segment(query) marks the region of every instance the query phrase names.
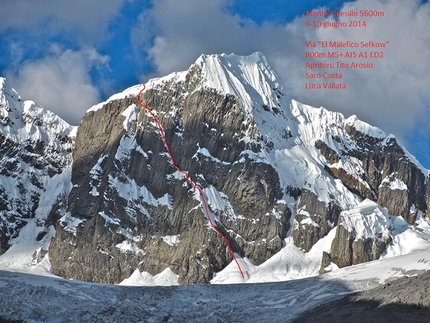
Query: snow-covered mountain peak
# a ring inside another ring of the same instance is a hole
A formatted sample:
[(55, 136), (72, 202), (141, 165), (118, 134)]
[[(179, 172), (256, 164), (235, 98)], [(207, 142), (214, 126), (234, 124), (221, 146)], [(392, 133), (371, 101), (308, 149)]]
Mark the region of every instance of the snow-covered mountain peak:
[[(243, 106), (244, 110), (247, 115), (252, 115), (254, 107), (263, 107), (267, 110), (277, 109), (281, 106), (280, 100), (283, 96), (282, 92), (283, 88), (278, 81), (278, 77), (267, 61), (266, 57), (259, 51), (247, 56), (243, 56), (232, 54), (222, 54), (202, 55), (185, 71), (175, 72), (163, 77), (150, 79), (145, 84), (147, 90), (157, 88), (169, 82), (178, 83), (186, 82), (187, 76), (192, 76), (195, 72), (196, 66), (199, 70), (199, 76), (200, 82), (194, 90), (205, 88), (215, 89), (222, 94), (228, 94), (233, 95), (239, 99)], [(111, 101), (120, 99), (138, 94), (142, 87), (140, 84), (112, 96), (107, 100), (90, 108), (87, 112), (93, 112), (99, 110), (107, 103)]]
[(67, 138), (75, 138), (77, 127), (72, 126), (52, 112), (30, 100), (23, 101), (17, 91), (10, 86), (5, 78), (0, 77), (0, 131), (5, 137), (18, 142), (23, 142), (28, 141), (34, 142), (41, 141), (57, 149), (59, 142), (65, 142), (70, 140)]
[(17, 119), (22, 112), (22, 108), (21, 99), (20, 95), (11, 87), (5, 78), (0, 77), (0, 125), (4, 125), (8, 123), (13, 119)]
[(260, 52), (256, 52), (248, 56), (241, 56), (233, 54), (207, 55), (201, 55), (194, 65), (199, 66), (202, 72), (203, 82), (203, 86), (215, 89), (224, 94), (230, 94), (238, 97), (244, 106), (246, 112), (250, 112), (255, 105), (263, 105), (269, 107), (277, 107), (280, 96), (280, 85), (276, 74), (268, 63), (264, 55)]
[(361, 120), (355, 115), (353, 115), (347, 118), (341, 113), (328, 110), (323, 107), (316, 108), (299, 102), (293, 99), (291, 103), (291, 112), (293, 116), (299, 123), (300, 134), (304, 143), (313, 145), (316, 140), (330, 140), (331, 136), (341, 137), (345, 136), (345, 127), (349, 126), (361, 133), (370, 137), (378, 139), (382, 139), (386, 138), (386, 134), (379, 128), (371, 125)]
[(13, 98), (19, 100), (21, 100), (21, 98), (19, 94), (13, 89), (4, 77), (0, 77), (0, 92), (2, 97), (5, 95)]

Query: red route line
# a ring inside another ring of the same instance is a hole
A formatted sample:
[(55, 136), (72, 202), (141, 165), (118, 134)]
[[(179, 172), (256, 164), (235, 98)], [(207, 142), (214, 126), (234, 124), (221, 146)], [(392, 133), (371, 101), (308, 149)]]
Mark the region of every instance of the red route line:
[(240, 265), (230, 244), (227, 239), (219, 230), (214, 224), (210, 216), (207, 202), (204, 196), (202, 189), (193, 182), (189, 177), (188, 172), (183, 171), (176, 165), (168, 143), (165, 134), (164, 130), (158, 119), (151, 109), (148, 104), (144, 104), (141, 100), (141, 93), (147, 88), (144, 83), (143, 86), (138, 95), (138, 101), (140, 105), (148, 111), (156, 123), (161, 135), (164, 142), (165, 147), (168, 153), (171, 160), (172, 165), (176, 170), (184, 175), (186, 180), (194, 189), (198, 191), (200, 195), (204, 205), (204, 209), (208, 220), (213, 230), (223, 239), (229, 250), (241, 274), (242, 278), (245, 278), (244, 274)]

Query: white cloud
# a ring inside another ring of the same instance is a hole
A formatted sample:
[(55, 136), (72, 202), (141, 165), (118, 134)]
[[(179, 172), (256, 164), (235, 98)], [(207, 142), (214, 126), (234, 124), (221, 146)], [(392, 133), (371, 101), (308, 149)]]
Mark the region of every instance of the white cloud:
[(55, 35), (73, 32), (80, 37), (82, 42), (91, 41), (97, 41), (98, 38), (104, 36), (108, 23), (119, 11), (121, 6), (127, 0), (78, 0), (68, 1), (46, 0), (20, 0), (18, 1), (2, 1), (0, 13), (0, 33), (12, 28), (28, 31), (32, 34), (45, 35)]
[[(369, 9), (383, 11), (386, 17), (370, 17), (366, 28), (323, 29), (305, 28), (306, 17), (302, 16), (287, 25), (274, 25), (268, 23), (258, 26), (250, 21), (230, 14), (227, 9), (229, 4), (227, 0), (204, 1), (194, 0), (184, 1), (158, 0), (153, 2), (153, 8), (141, 15), (140, 22), (134, 31), (133, 41), (136, 47), (145, 46), (159, 76), (173, 71), (186, 69), (201, 53), (228, 53), (247, 54), (257, 50), (264, 52), (286, 86), (287, 94), (301, 101), (317, 106), (322, 105), (330, 109), (343, 112), (347, 115), (356, 114), (364, 120), (380, 127), (401, 137), (413, 129), (419, 119), (428, 118), (424, 110), (429, 108), (430, 60), (430, 33), (427, 32), (430, 19), (430, 3), (423, 4), (418, 0), (359, 0), (345, 3), (342, 11), (350, 9), (359, 10)], [(385, 51), (385, 58), (374, 62), (375, 67), (370, 70), (352, 70), (342, 71), (348, 88), (340, 91), (311, 91), (305, 89), (305, 64), (306, 40), (390, 41), (390, 45)]]
[[(192, 0), (185, 1), (165, 0), (153, 1), (153, 8), (141, 14), (138, 20), (139, 24), (134, 30), (132, 38), (137, 52), (147, 49), (149, 57), (155, 65), (160, 76), (161, 75), (190, 66), (201, 53), (225, 52), (235, 51), (239, 54), (258, 49), (258, 45), (243, 39), (249, 35), (249, 29), (254, 29), (253, 23), (236, 16), (230, 16), (226, 10), (229, 0), (214, 0), (210, 1)], [(246, 25), (247, 29), (240, 27), (241, 24)], [(152, 39), (153, 45), (149, 46)]]
[(29, 99), (33, 100), (54, 112), (67, 121), (72, 124), (77, 124), (87, 109), (100, 101), (100, 94), (97, 88), (93, 85), (89, 74), (92, 68), (108, 63), (109, 57), (100, 55), (94, 48), (86, 48), (80, 51), (64, 50), (59, 45), (53, 45), (50, 49), (51, 54), (40, 60), (30, 61), (25, 62), (19, 69), (17, 74), (7, 73), (6, 75), (10, 83), (20, 94), (25, 99)]
[[(430, 94), (426, 88), (430, 83), (430, 33), (424, 33), (430, 20), (430, 3), (422, 4), (417, 0), (393, 0), (389, 1), (360, 0), (346, 3), (342, 10), (352, 10), (357, 11), (370, 8), (384, 13), (384, 17), (367, 18), (367, 26), (361, 28), (327, 29), (317, 29), (312, 39), (319, 40), (353, 41), (358, 42), (365, 41), (390, 42), (387, 48), (383, 50), (384, 54), (384, 59), (364, 60), (374, 64), (374, 69), (339, 70), (343, 75), (348, 87), (347, 90), (333, 91), (310, 91), (304, 89), (303, 70), (294, 75), (295, 78), (303, 80), (294, 86), (294, 94), (301, 98), (308, 99), (308, 103), (323, 105), (330, 107), (348, 114), (356, 114), (360, 117), (383, 128), (388, 132), (403, 136), (415, 126), (417, 121), (423, 118), (428, 118), (424, 108), (429, 108)], [(351, 18), (344, 18), (339, 21), (347, 21)], [(299, 23), (304, 23), (303, 17)]]
[[(112, 79), (106, 76), (110, 72), (108, 64), (108, 57), (100, 55), (95, 48), (106, 41), (110, 37), (107, 32), (110, 23), (121, 14), (121, 9), (124, 3), (131, 0), (82, 0), (66, 1), (44, 0), (35, 1), (31, 0), (22, 0), (18, 1), (2, 1), (0, 13), (0, 35), (4, 36), (7, 47), (1, 57), (6, 57), (8, 51), (8, 64), (2, 72), (24, 98), (34, 100), (56, 113), (72, 124), (77, 124), (85, 111), (92, 105), (100, 101), (100, 91), (107, 91), (111, 86)], [(67, 47), (82, 48), (79, 50), (65, 49), (60, 45), (52, 45), (53, 40), (64, 42)], [(98, 84), (94, 84), (90, 72), (94, 72)]]

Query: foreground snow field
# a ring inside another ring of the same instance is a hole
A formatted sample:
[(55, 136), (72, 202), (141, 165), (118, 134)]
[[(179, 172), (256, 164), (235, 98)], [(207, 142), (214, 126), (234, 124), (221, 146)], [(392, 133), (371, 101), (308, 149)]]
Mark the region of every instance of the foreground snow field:
[(250, 322), (289, 322), (301, 313), (323, 303), (339, 298), (354, 291), (370, 289), (399, 277), (407, 275), (414, 275), (430, 269), (430, 254), (427, 249), (405, 255), (388, 258), (333, 271), (325, 275), (290, 281), (273, 283), (216, 285), (134, 287), (97, 284), (73, 281), (55, 277), (8, 271), (0, 271), (0, 318), (10, 320), (25, 320), (29, 322), (189, 322)]
[(248, 322), (252, 318), (252, 322), (287, 322), (305, 310), (351, 291), (339, 281), (324, 281), (318, 278), (313, 278), (297, 281), (252, 285), (203, 285), (168, 287), (129, 287), (84, 283), (56, 278), (0, 271), (1, 297), (0, 318), (12, 320), (31, 319), (38, 322), (203, 322)]

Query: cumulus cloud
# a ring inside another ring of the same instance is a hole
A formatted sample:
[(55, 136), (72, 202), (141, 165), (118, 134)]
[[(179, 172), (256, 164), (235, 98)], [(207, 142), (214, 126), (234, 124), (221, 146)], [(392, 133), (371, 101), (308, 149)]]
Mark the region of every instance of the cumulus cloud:
[[(367, 18), (367, 28), (322, 29), (304, 27), (309, 17), (301, 16), (286, 25), (264, 23), (258, 26), (251, 21), (232, 14), (228, 11), (229, 1), (225, 0), (204, 1), (192, 0), (187, 1), (159, 0), (153, 2), (152, 10), (143, 12), (133, 35), (134, 45), (141, 50), (146, 49), (158, 75), (163, 75), (173, 71), (186, 69), (202, 53), (226, 53), (247, 54), (257, 50), (264, 52), (283, 81), (288, 95), (302, 102), (342, 112), (346, 115), (356, 114), (364, 120), (402, 137), (416, 125), (418, 121), (429, 117), (424, 112), (429, 109), (430, 96), (427, 88), (430, 83), (430, 34), (426, 32), (430, 18), (430, 3), (422, 3), (418, 0), (360, 0), (344, 3), (342, 11), (352, 9), (356, 11), (370, 9), (384, 12), (384, 17)], [(335, 70), (343, 74), (343, 79), (347, 86), (347, 90), (313, 91), (305, 90), (305, 64), (307, 60), (305, 56), (307, 40), (356, 41), (390, 41), (389, 46), (384, 50), (385, 58), (373, 61), (374, 69)], [(340, 21), (349, 20), (341, 17)]]
[[(110, 23), (121, 14), (121, 10), (125, 2), (134, 0), (84, 0), (68, 1), (42, 0), (37, 1), (27, 0), (18, 1), (3, 1), (0, 13), (0, 33), (4, 50), (1, 56), (8, 61), (2, 72), (22, 95), (23, 97), (34, 100), (55, 112), (73, 124), (77, 124), (85, 110), (100, 99), (100, 91), (107, 92), (112, 86), (112, 78), (106, 76), (110, 71), (107, 62), (109, 57), (100, 55), (95, 48), (99, 48), (110, 36), (107, 32)], [(61, 46), (52, 42), (62, 42)], [(98, 84), (93, 84), (96, 79)], [(69, 48), (65, 50), (62, 46)]]
[(100, 95), (99, 91), (92, 83), (90, 75), (91, 69), (108, 64), (109, 57), (100, 55), (94, 48), (86, 48), (79, 51), (65, 50), (56, 44), (50, 47), (50, 54), (42, 59), (26, 62), (21, 66), (16, 74), (11, 72), (6, 75), (10, 83), (20, 94), (25, 99), (31, 99), (44, 106), (72, 124), (77, 125), (87, 109), (100, 101)]
[(26, 31), (30, 34), (45, 35), (57, 35), (71, 32), (76, 33), (82, 38), (81, 41), (95, 41), (104, 34), (110, 19), (118, 13), (121, 6), (126, 0), (78, 0), (70, 1), (40, 0), (36, 1), (30, 0), (21, 0), (19, 1), (2, 1), (0, 13), (0, 33), (10, 29), (14, 29)]
[(132, 39), (138, 52), (146, 49), (149, 57), (155, 66), (159, 76), (188, 66), (195, 61), (199, 54), (204, 53), (230, 52), (234, 51), (240, 54), (245, 54), (258, 49), (259, 46), (245, 39), (251, 30), (257, 31), (252, 21), (243, 19), (238, 16), (231, 16), (227, 11), (229, 0), (222, 0), (204, 1), (196, 0), (181, 1), (169, 0), (153, 1), (153, 9), (141, 13), (138, 25), (134, 30)]

